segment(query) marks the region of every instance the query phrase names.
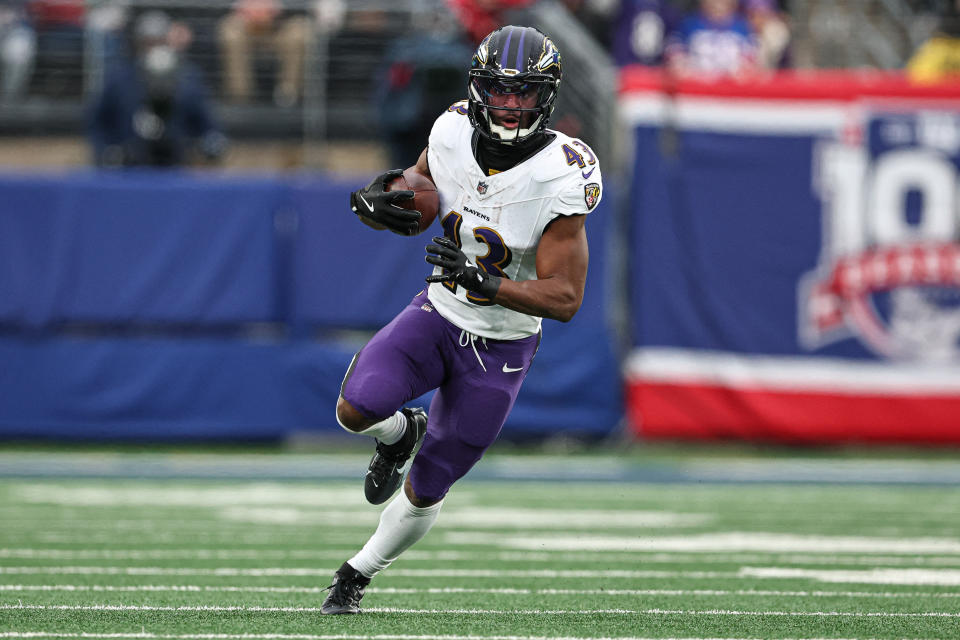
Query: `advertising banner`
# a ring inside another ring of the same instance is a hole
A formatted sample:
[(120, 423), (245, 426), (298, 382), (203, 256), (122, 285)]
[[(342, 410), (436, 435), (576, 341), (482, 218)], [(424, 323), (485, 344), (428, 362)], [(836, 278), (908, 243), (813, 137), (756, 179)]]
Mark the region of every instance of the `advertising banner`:
[(624, 73), (621, 106), (634, 131), (635, 163), (630, 202), (632, 220), (630, 265), (633, 350), (625, 366), (628, 412), (634, 430), (644, 437), (742, 438), (810, 443), (859, 441), (960, 442), (960, 267), (958, 177), (960, 166), (960, 86), (914, 87), (897, 74), (840, 72), (782, 74), (753, 81), (665, 83), (659, 73), (636, 69)]

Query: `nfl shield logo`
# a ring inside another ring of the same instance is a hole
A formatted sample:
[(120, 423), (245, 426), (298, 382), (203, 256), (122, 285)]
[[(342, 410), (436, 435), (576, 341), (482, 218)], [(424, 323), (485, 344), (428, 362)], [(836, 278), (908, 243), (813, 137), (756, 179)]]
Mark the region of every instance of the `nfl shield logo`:
[(485, 194), (488, 188), (488, 184), (482, 181), (480, 181), (477, 186), (477, 190), (480, 195)]

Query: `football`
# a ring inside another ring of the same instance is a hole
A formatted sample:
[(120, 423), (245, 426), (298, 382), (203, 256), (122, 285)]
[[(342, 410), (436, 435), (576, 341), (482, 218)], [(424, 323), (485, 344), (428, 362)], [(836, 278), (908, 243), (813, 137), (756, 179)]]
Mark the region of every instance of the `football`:
[(421, 215), (418, 233), (425, 231), (432, 223), (439, 213), (439, 197), (434, 183), (428, 178), (417, 172), (412, 167), (405, 170), (403, 174), (386, 185), (386, 191), (401, 190), (411, 190), (415, 194), (412, 199), (398, 201), (396, 205), (407, 209), (420, 211)]

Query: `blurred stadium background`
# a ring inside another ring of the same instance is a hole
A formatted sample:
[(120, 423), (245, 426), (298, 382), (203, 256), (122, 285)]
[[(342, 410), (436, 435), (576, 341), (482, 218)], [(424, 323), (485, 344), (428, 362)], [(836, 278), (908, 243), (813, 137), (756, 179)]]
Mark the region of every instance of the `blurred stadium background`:
[[(354, 223), (346, 208), (346, 193), (387, 167), (412, 164), (435, 114), (462, 95), (466, 65), (478, 35), (505, 21), (533, 24), (554, 37), (565, 59), (564, 85), (554, 125), (590, 143), (604, 167), (606, 198), (590, 220), (591, 268), (585, 306), (570, 325), (546, 322), (544, 345), (504, 434), (505, 440), (634, 443), (673, 439), (800, 443), (955, 443), (960, 441), (958, 166), (960, 159), (960, 85), (956, 77), (956, 4), (945, 0), (619, 1), (304, 0), (281, 3), (179, 0), (32, 0), (2, 4), (3, 95), (0, 114), (0, 437), (9, 440), (178, 441), (268, 441), (341, 435), (332, 415), (341, 376), (353, 352), (422, 286), (422, 240), (383, 236)], [(748, 18), (749, 39), (695, 45), (682, 18), (724, 4)], [(362, 249), (393, 277), (373, 279), (354, 257)]]
[[(960, 79), (960, 24), (953, 0), (389, 0), (253, 0), (3, 0), (0, 14), (0, 637), (166, 640), (524, 640), (625, 638), (954, 638), (960, 613), (960, 462)], [(605, 197), (587, 222), (592, 258), (583, 308), (570, 324), (545, 321), (543, 343), (500, 441), (450, 495), (435, 529), (374, 582), (364, 601), (368, 615), (334, 620), (316, 614), (331, 572), (366, 540), (379, 515), (359, 494), (372, 443), (343, 433), (333, 416), (341, 379), (354, 352), (424, 285), (423, 239), (373, 232), (348, 213), (347, 194), (387, 168), (412, 164), (437, 113), (462, 96), (475, 38), (504, 23), (533, 24), (555, 38), (566, 71), (553, 126), (589, 142), (603, 166)], [(697, 10), (736, 13), (703, 39)]]

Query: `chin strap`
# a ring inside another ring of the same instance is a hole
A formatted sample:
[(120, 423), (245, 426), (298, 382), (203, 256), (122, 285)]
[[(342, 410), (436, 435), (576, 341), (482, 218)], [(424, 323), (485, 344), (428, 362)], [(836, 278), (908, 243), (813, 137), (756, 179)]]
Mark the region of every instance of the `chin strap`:
[(500, 138), (499, 142), (506, 144), (515, 144), (525, 142), (525, 138), (536, 132), (537, 128), (543, 118), (543, 114), (539, 115), (529, 128), (519, 128), (516, 130), (511, 130), (499, 125), (495, 124), (488, 112), (486, 116), (488, 126), (491, 132)]

